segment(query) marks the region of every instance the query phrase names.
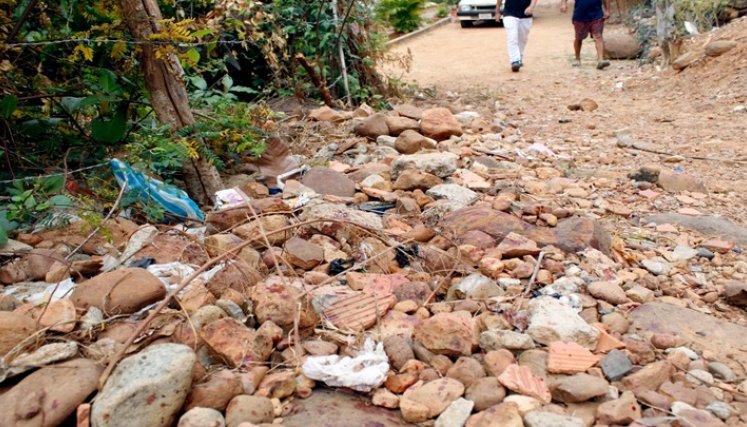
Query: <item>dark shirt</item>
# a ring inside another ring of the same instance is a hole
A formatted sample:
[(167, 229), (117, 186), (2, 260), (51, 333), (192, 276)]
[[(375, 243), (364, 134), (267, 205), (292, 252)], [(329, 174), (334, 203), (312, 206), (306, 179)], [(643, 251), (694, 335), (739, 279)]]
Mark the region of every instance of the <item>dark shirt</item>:
[(602, 4), (602, 0), (575, 0), (574, 6), (574, 10), (572, 19), (573, 21), (586, 22), (594, 21), (600, 19), (604, 16)]
[(531, 17), (531, 15), (526, 15), (524, 12), (526, 8), (530, 6), (532, 0), (506, 0), (504, 5), (503, 16), (509, 16), (514, 17), (522, 19)]

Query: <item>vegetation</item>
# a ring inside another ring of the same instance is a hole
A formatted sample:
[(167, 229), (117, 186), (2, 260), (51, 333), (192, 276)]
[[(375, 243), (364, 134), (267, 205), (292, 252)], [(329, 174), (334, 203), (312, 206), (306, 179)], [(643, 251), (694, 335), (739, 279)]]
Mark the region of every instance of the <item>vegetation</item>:
[(377, 14), (380, 19), (389, 23), (396, 33), (407, 33), (415, 30), (421, 25), (421, 14), (426, 0), (381, 0), (377, 8)]
[[(30, 213), (56, 207), (54, 196), (72, 192), (63, 188), (51, 188), (23, 177), (55, 174), (90, 189), (90, 197), (111, 201), (118, 195), (113, 178), (107, 173), (106, 160), (116, 156), (167, 181), (178, 182), (185, 179), (185, 166), (199, 158), (220, 171), (262, 153), (267, 131), (277, 116), (265, 106), (265, 99), (286, 96), (322, 98), (334, 106), (380, 101), (389, 89), (374, 67), (384, 54), (384, 38), (376, 34), (372, 8), (365, 2), (350, 0), (325, 1), (281, 0), (268, 1), (238, 0), (158, 0), (161, 15), (156, 31), (144, 38), (135, 37), (123, 11), (128, 0), (0, 0), (0, 163), (0, 230), (28, 226), (39, 217)], [(176, 127), (159, 113), (144, 75), (148, 50), (187, 91), (195, 122)], [(83, 167), (86, 175), (66, 173)]]

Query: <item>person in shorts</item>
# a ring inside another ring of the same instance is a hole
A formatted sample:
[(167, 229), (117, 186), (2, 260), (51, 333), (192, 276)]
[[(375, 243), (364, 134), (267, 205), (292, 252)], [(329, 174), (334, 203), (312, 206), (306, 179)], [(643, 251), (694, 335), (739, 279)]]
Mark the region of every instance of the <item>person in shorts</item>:
[(538, 0), (505, 0), (504, 9), (502, 12), (501, 7), (502, 0), (497, 0), (496, 13), (496, 22), (502, 19), (506, 35), (509, 60), (512, 72), (518, 72), (523, 65), (524, 50), (527, 42), (533, 19), (533, 11)]
[[(575, 0), (572, 20), (575, 30), (574, 49), (576, 66), (580, 65), (580, 57), (582, 41), (590, 35), (594, 39), (597, 56), (597, 69), (603, 70), (611, 64), (604, 59), (604, 47), (603, 34), (604, 22), (610, 15), (610, 0)], [(560, 9), (564, 14), (568, 8), (568, 0), (562, 0)]]

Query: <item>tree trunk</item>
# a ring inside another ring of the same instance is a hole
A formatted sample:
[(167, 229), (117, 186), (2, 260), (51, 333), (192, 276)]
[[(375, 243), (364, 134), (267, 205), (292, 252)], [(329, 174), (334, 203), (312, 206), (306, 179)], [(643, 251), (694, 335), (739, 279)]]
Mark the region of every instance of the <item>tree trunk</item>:
[[(141, 62), (147, 88), (150, 93), (152, 107), (159, 121), (170, 125), (174, 130), (194, 124), (195, 120), (190, 107), (185, 86), (181, 78), (184, 73), (177, 57), (173, 54), (166, 55), (159, 59), (156, 58), (156, 46), (145, 44), (140, 46), (142, 51)], [(156, 0), (120, 0), (124, 18), (131, 34), (137, 40), (147, 40), (151, 34), (160, 32), (161, 13)], [(187, 191), (191, 197), (201, 204), (211, 203), (214, 193), (222, 188), (222, 181), (215, 167), (204, 159), (200, 158), (185, 163), (183, 169)]]

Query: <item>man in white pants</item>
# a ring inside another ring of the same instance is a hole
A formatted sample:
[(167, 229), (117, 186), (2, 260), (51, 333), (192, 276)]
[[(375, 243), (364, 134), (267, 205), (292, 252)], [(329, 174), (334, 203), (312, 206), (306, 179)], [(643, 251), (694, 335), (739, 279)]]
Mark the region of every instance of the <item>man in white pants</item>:
[(497, 0), (496, 20), (500, 20), (503, 14), (503, 23), (506, 34), (509, 60), (512, 72), (518, 72), (523, 65), (523, 60), (524, 51), (532, 24), (534, 8), (538, 0), (505, 0), (504, 9), (501, 13), (501, 0)]

